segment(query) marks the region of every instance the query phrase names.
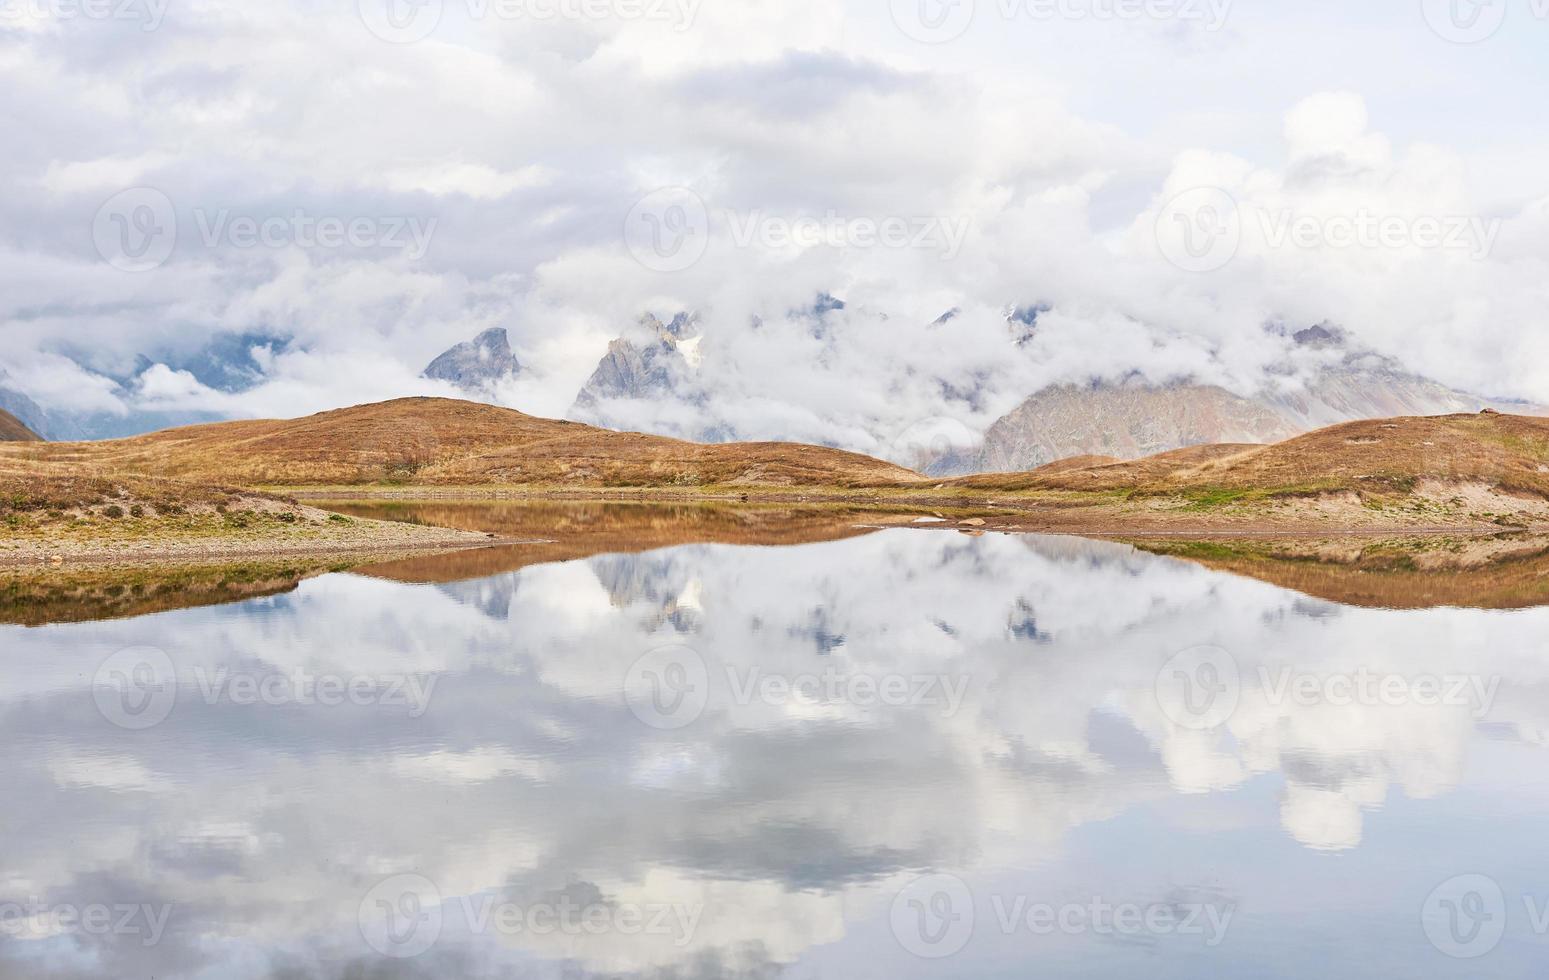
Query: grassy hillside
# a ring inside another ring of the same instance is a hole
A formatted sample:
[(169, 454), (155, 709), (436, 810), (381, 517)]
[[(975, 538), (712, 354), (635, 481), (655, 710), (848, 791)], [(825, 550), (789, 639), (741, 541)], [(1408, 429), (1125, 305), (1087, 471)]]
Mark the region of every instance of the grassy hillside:
[(0, 409), (0, 442), (38, 442), (43, 440), (13, 415)]
[[(983, 475), (939, 483), (889, 463), (829, 448), (776, 443), (706, 445), (532, 417), (509, 409), (447, 399), (405, 399), (284, 421), (245, 421), (187, 427), (108, 443), (0, 443), (0, 506), (11, 492), (28, 500), (12, 510), (75, 510), (115, 506), (111, 497), (134, 496), (148, 514), (163, 514), (156, 497), (187, 497), (206, 510), (233, 493), (205, 487), (359, 487), (362, 491), (512, 493), (629, 491), (632, 496), (715, 494), (878, 503), (924, 508), (976, 509), (990, 529), (1120, 533), (1124, 531), (1448, 529), (1549, 526), (1549, 420), (1492, 413), (1352, 422), (1266, 446), (1237, 444), (1192, 447), (1124, 463), (1096, 456), (1066, 460), (1028, 473)], [(263, 513), (274, 504), (241, 507)]]
[(1502, 609), (1531, 608), (1549, 603), (1549, 539), (1531, 535), (1504, 535), (1492, 537), (1438, 535), (1414, 538), (1380, 537), (1275, 540), (1262, 538), (1183, 541), (1173, 539), (1129, 541), (1143, 551), (1191, 560), (1218, 570), (1244, 575), (1329, 601), (1374, 608), (1411, 609), (1445, 606)]
[(1059, 464), (1025, 474), (987, 475), (957, 481), (958, 485), (988, 489), (1031, 489), (1128, 492), (1135, 495), (1214, 494), (1240, 498), (1270, 495), (1300, 496), (1340, 492), (1406, 495), (1426, 483), (1487, 485), (1507, 493), (1549, 497), (1549, 419), (1483, 413), (1479, 414), (1363, 421), (1341, 424), (1267, 446), (1235, 445), (1194, 447), (1131, 462), (1073, 468)]
[(406, 552), (415, 547), (459, 547), (483, 543), (484, 536), (457, 531), (346, 518), (270, 494), (181, 481), (83, 472), (75, 465), (0, 458), (0, 566), (83, 560), (122, 562), (285, 554), (295, 552), (377, 552), (390, 547)]
[(916, 483), (922, 479), (908, 470), (856, 454), (819, 447), (774, 443), (703, 445), (635, 433), (621, 433), (572, 422), (542, 419), (505, 408), (456, 400), (417, 398), (349, 408), (289, 421), (244, 421), (194, 426), (112, 442), (0, 447), (0, 464), (67, 467), (82, 472), (258, 486), (302, 486), (383, 484), (450, 485), (553, 485), (591, 487), (802, 486), (856, 488)]

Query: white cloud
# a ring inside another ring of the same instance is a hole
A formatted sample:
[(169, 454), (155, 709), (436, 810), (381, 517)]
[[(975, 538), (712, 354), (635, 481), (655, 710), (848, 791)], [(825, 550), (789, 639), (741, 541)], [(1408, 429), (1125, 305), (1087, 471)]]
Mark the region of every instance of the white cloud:
[[(1549, 401), (1549, 343), (1533, 328), (1544, 306), (1549, 237), (1533, 159), (1549, 158), (1549, 146), (1488, 91), (1533, 92), (1531, 79), (1502, 88), (1503, 59), (1441, 43), (1415, 11), (1382, 14), (1380, 27), (1334, 4), (1276, 12), (1236, 4), (1219, 32), (1188, 25), (1001, 21), (987, 5), (958, 43), (922, 46), (899, 33), (882, 4), (732, 2), (686, 6), (687, 20), (511, 21), (453, 5), (427, 41), (393, 46), (370, 34), (352, 4), (173, 5), (161, 27), (85, 22), (20, 37), (0, 55), (0, 86), (28, 94), (0, 110), (11, 145), (0, 171), (10, 187), (43, 189), (0, 197), (0, 319), (14, 376), (39, 351), (79, 356), (96, 375), (124, 376), (140, 354), (172, 364), (221, 333), (261, 332), (294, 340), (254, 391), (236, 395), (156, 377), (140, 390), (157, 404), (229, 414), (276, 412), (433, 390), (415, 375), (437, 352), (490, 326), (507, 326), (528, 374), (499, 394), (509, 405), (562, 415), (610, 340), (643, 311), (700, 310), (705, 328), (701, 374), (716, 381), (700, 416), (670, 404), (634, 421), (681, 431), (727, 421), (748, 434), (830, 440), (869, 450), (918, 420), (948, 415), (978, 428), (1044, 383), (1140, 370), (1152, 378), (1190, 372), (1245, 389), (1283, 352), (1259, 330), (1264, 320), (1338, 321), (1362, 340), (1456, 386)], [(1351, 249), (1273, 245), (1264, 213), (1328, 221), (1362, 210), (1407, 219), (1454, 216), (1503, 221), (1488, 256), (1409, 247)], [(312, 218), (436, 220), (423, 259), (388, 248), (244, 248), (200, 242), (199, 216), (285, 217), (299, 210)], [(1176, 270), (1156, 253), (1156, 217), (1174, 194), (1206, 183), (1227, 189), (1250, 214), (1236, 260), (1210, 275)], [(955, 259), (927, 248), (731, 246), (730, 229), (753, 222), (826, 218), (965, 222), (966, 236)], [(662, 185), (693, 186), (709, 207), (714, 233), (705, 259), (676, 275), (644, 269), (622, 247), (624, 217), (642, 196)], [(159, 186), (176, 204), (179, 246), (165, 267), (131, 276), (102, 263), (90, 235), (95, 212), (121, 184)], [(1019, 352), (1005, 344), (1003, 306), (1053, 303), (1040, 340)], [(785, 315), (826, 291), (850, 304), (820, 343)], [(1333, 91), (1309, 52), (1371, 44)], [(79, 394), (58, 380), (30, 382), (49, 407), (69, 406)], [(100, 376), (79, 388), (98, 410), (126, 397)], [(944, 331), (928, 325), (952, 307), (963, 311)], [(1451, 88), (1405, 72), (1423, 63)]]

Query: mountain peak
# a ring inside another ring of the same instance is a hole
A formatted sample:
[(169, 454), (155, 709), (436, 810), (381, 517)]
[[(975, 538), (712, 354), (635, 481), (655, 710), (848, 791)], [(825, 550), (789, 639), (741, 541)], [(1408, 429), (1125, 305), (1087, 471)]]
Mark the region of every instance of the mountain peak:
[(1332, 327), (1326, 323), (1315, 325), (1293, 333), (1292, 338), (1297, 345), (1316, 348), (1337, 347), (1344, 345), (1347, 338), (1345, 332), (1337, 327)]
[(521, 366), (511, 349), (507, 330), (501, 326), (485, 330), (473, 339), (456, 345), (439, 356), (426, 367), (422, 376), (432, 379), (446, 381), (465, 389), (477, 389), (519, 375)]

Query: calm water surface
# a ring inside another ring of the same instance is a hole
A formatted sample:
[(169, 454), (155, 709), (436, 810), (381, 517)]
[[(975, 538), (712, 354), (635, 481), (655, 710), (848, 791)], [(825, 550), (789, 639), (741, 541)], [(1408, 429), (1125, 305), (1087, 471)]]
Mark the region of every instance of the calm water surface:
[(1202, 977), (1541, 977), (1549, 960), (1549, 785), (1544, 738), (1549, 727), (1549, 609), (1384, 611), (1341, 606), (1112, 543), (892, 530), (840, 540), (780, 546), (699, 544), (554, 561), (456, 582), (372, 571), (319, 575), (278, 596), (106, 622), (1, 629), (0, 759), (0, 977)]

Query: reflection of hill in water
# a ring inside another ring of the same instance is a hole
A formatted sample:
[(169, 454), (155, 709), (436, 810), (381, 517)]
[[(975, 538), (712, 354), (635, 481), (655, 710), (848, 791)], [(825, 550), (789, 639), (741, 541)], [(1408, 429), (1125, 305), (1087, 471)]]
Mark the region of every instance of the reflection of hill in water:
[(445, 582), (515, 571), (528, 566), (608, 554), (637, 553), (686, 544), (790, 545), (842, 539), (869, 533), (875, 529), (859, 526), (878, 512), (855, 508), (700, 504), (652, 504), (543, 501), (531, 503), (446, 502), (408, 503), (329, 503), (327, 508), (355, 516), (397, 520), (485, 532), (532, 543), (396, 561), (362, 571), (373, 576), (408, 582)]
[(1150, 553), (1188, 559), (1216, 570), (1252, 577), (1283, 588), (1344, 605), (1392, 609), (1416, 609), (1448, 606), (1464, 608), (1513, 609), (1549, 605), (1549, 538), (1515, 534), (1486, 537), (1447, 535), (1401, 538), (1359, 537), (1279, 540), (1238, 538), (1207, 541), (1135, 540), (1135, 546)]
[[(435, 882), (453, 911), (469, 896), (603, 895), (621, 903), (684, 902), (704, 908), (703, 924), (683, 946), (642, 936), (442, 936), (466, 961), (423, 959), (401, 976), (463, 976), (487, 957), (491, 976), (714, 976), (829, 975), (803, 956), (875, 956), (899, 890), (924, 869), (957, 875), (982, 895), (1023, 895), (1035, 902), (1166, 901), (1218, 896), (1276, 927), (1277, 946), (1247, 925), (1228, 948), (1283, 957), (1285, 948), (1359, 948), (1382, 917), (1406, 930), (1389, 974), (1428, 977), (1437, 956), (1414, 926), (1424, 890), (1456, 873), (1461, 847), (1476, 868), (1522, 868), (1522, 880), (1542, 880), (1539, 758), (1549, 730), (1549, 664), (1536, 650), (1549, 614), (1349, 609), (1315, 620), (1315, 600), (1111, 542), (896, 531), (799, 548), (694, 547), (533, 567), (489, 581), (429, 588), (358, 576), (324, 576), (303, 584), (296, 599), (77, 629), (5, 631), (8, 670), (0, 690), (0, 735), (17, 748), (5, 761), (7, 870), (15, 879), (101, 888), (103, 901), (166, 900), (182, 924), (147, 954), (138, 938), (103, 950), (78, 976), (175, 975), (185, 961), (231, 977), (248, 950), (203, 941), (238, 913), (257, 941), (295, 951), (298, 976), (382, 975), (381, 960), (340, 963), (358, 943), (361, 894), (388, 872), (407, 867)], [(162, 646), (183, 670), (433, 675), (438, 684), (422, 718), (401, 706), (245, 705), (187, 697), (158, 729), (132, 737), (96, 716), (90, 678), (109, 650), (148, 643)], [(663, 642), (654, 607), (696, 608), (704, 640), (684, 638), (708, 668), (704, 714), (682, 729), (655, 728), (629, 710), (625, 673), (635, 657)], [(1497, 699), (1484, 705), (1303, 704), (1273, 694), (1284, 668), (1321, 678), (1363, 670), (1412, 678), (1467, 673), (1502, 679)], [(1187, 689), (1159, 684), (1174, 653), (1205, 643), (1236, 657), (1240, 707), (1219, 732), (1180, 724)], [(957, 706), (911, 696), (907, 703), (738, 693), (750, 677), (793, 678), (832, 670), (842, 677), (965, 680)], [(1197, 975), (1199, 962), (1096, 941), (1031, 964), (1022, 975), (1068, 976), (1078, 954), (1092, 976)], [(989, 977), (1007, 965), (993, 942), (981, 961), (970, 946), (949, 973)], [(447, 593), (460, 588), (510, 605), (498, 622)], [(39, 975), (13, 944), (0, 944), (0, 975)], [(211, 873), (244, 883), (239, 911), (210, 890)], [(1222, 976), (1252, 975), (1254, 965), (1241, 958), (1211, 963)], [(815, 634), (846, 638), (821, 657)], [(1340, 866), (1308, 849), (1350, 853)]]
[(328, 557), (319, 563), (295, 560), (202, 566), (184, 566), (157, 568), (104, 566), (71, 570), (42, 570), (11, 573), (0, 587), (0, 623), (38, 626), (47, 624), (130, 618), (172, 610), (224, 604), (291, 592), (305, 577), (348, 569), (351, 563)]
[[(573, 502), (332, 503), (329, 508), (350, 514), (482, 531), (526, 542), (434, 555), (411, 553), (403, 559), (316, 557), (201, 566), (44, 568), (9, 571), (0, 585), (0, 622), (29, 625), (132, 617), (182, 608), (214, 605), (287, 592), (309, 576), (344, 571), (409, 583), (438, 583), (444, 592), (498, 620), (508, 619), (520, 584), (514, 572), (530, 566), (585, 559), (616, 605), (649, 604), (681, 634), (697, 631), (699, 583), (688, 564), (674, 554), (643, 554), (690, 544), (777, 546), (836, 541), (874, 533), (889, 512), (862, 508)], [(1490, 536), (1348, 537), (1096, 540), (1054, 535), (1017, 535), (1019, 545), (1042, 558), (1074, 568), (1115, 568), (1128, 577), (1140, 576), (1157, 555), (1185, 559), (1221, 572), (1253, 578), (1326, 602), (1346, 606), (1399, 609), (1444, 607), (1511, 609), (1549, 605), (1549, 539), (1523, 534)], [(942, 549), (938, 561), (968, 575), (984, 563), (982, 541), (947, 530), (953, 545)], [(820, 609), (798, 630), (818, 651), (843, 645), (846, 630), (824, 620)], [(1008, 630), (1026, 639), (1040, 639), (1038, 609), (1018, 608), (1008, 615)], [(1332, 609), (1305, 602), (1299, 613), (1328, 616)], [(959, 628), (950, 618), (940, 628)]]

